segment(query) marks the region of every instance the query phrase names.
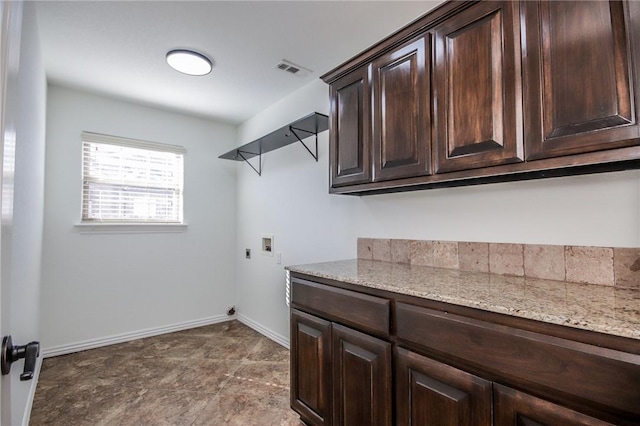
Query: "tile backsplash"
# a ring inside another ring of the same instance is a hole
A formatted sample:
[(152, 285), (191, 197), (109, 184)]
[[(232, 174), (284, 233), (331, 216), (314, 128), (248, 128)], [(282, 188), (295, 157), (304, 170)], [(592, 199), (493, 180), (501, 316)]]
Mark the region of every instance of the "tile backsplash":
[(479, 272), (487, 272), (503, 275), (523, 276), (535, 278), (631, 288), (640, 288), (640, 248), (624, 248), (496, 243), (440, 241), (418, 240), (357, 238), (357, 255), (359, 259), (366, 259)]

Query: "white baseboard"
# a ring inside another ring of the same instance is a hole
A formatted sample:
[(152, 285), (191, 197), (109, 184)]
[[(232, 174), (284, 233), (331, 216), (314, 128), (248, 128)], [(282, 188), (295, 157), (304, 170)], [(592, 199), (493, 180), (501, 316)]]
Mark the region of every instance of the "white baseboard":
[(264, 327), (246, 316), (241, 314), (237, 314), (238, 321), (242, 323), (255, 330), (266, 337), (270, 338), (272, 340), (288, 349), (290, 348), (290, 344), (289, 339), (275, 332)]
[(34, 371), (34, 376), (32, 380), (31, 380), (29, 392), (26, 403), (22, 421), (22, 426), (28, 426), (30, 421), (30, 416), (34, 400), (39, 377), (42, 365), (43, 356), (39, 356), (36, 360), (36, 363)]
[(214, 324), (236, 319), (242, 323), (255, 330), (261, 334), (288, 349), (290, 344), (288, 338), (263, 326), (242, 314), (238, 314), (234, 316), (220, 315), (203, 319), (160, 327), (142, 330), (78, 342), (70, 344), (62, 345), (41, 349), (41, 358), (46, 358), (58, 356), (90, 349), (92, 349), (158, 335)]
[(52, 357), (106, 346), (143, 338), (194, 328), (219, 323), (236, 319), (236, 316), (219, 315), (217, 316), (165, 326), (126, 333), (69, 344), (56, 346), (42, 349), (41, 354), (43, 358)]

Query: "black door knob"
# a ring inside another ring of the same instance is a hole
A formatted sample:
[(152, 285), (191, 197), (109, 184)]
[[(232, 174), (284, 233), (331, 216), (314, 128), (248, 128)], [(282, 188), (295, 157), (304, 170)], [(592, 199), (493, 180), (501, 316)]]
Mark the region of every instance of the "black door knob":
[(12, 363), (20, 359), (25, 359), (24, 371), (20, 376), (20, 380), (24, 381), (32, 379), (34, 374), (36, 359), (39, 355), (39, 342), (34, 341), (22, 346), (14, 346), (12, 343), (12, 339), (11, 334), (3, 338), (0, 357), (1, 371), (3, 375), (9, 374)]

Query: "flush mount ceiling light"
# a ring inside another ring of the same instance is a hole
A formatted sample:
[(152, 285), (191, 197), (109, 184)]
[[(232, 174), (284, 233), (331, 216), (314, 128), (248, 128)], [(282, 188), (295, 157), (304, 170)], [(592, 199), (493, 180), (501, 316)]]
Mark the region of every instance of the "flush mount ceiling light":
[(167, 63), (174, 69), (182, 73), (189, 75), (200, 76), (205, 75), (210, 73), (212, 69), (212, 63), (210, 59), (203, 55), (194, 51), (183, 49), (177, 49), (168, 52), (166, 56)]

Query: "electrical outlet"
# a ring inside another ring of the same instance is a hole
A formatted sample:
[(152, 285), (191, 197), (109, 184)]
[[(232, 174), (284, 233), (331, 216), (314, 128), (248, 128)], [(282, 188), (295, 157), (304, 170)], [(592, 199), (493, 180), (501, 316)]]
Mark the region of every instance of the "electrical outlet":
[(245, 248), (245, 257), (246, 259), (250, 259), (251, 257), (251, 249), (247, 248), (246, 250)]

